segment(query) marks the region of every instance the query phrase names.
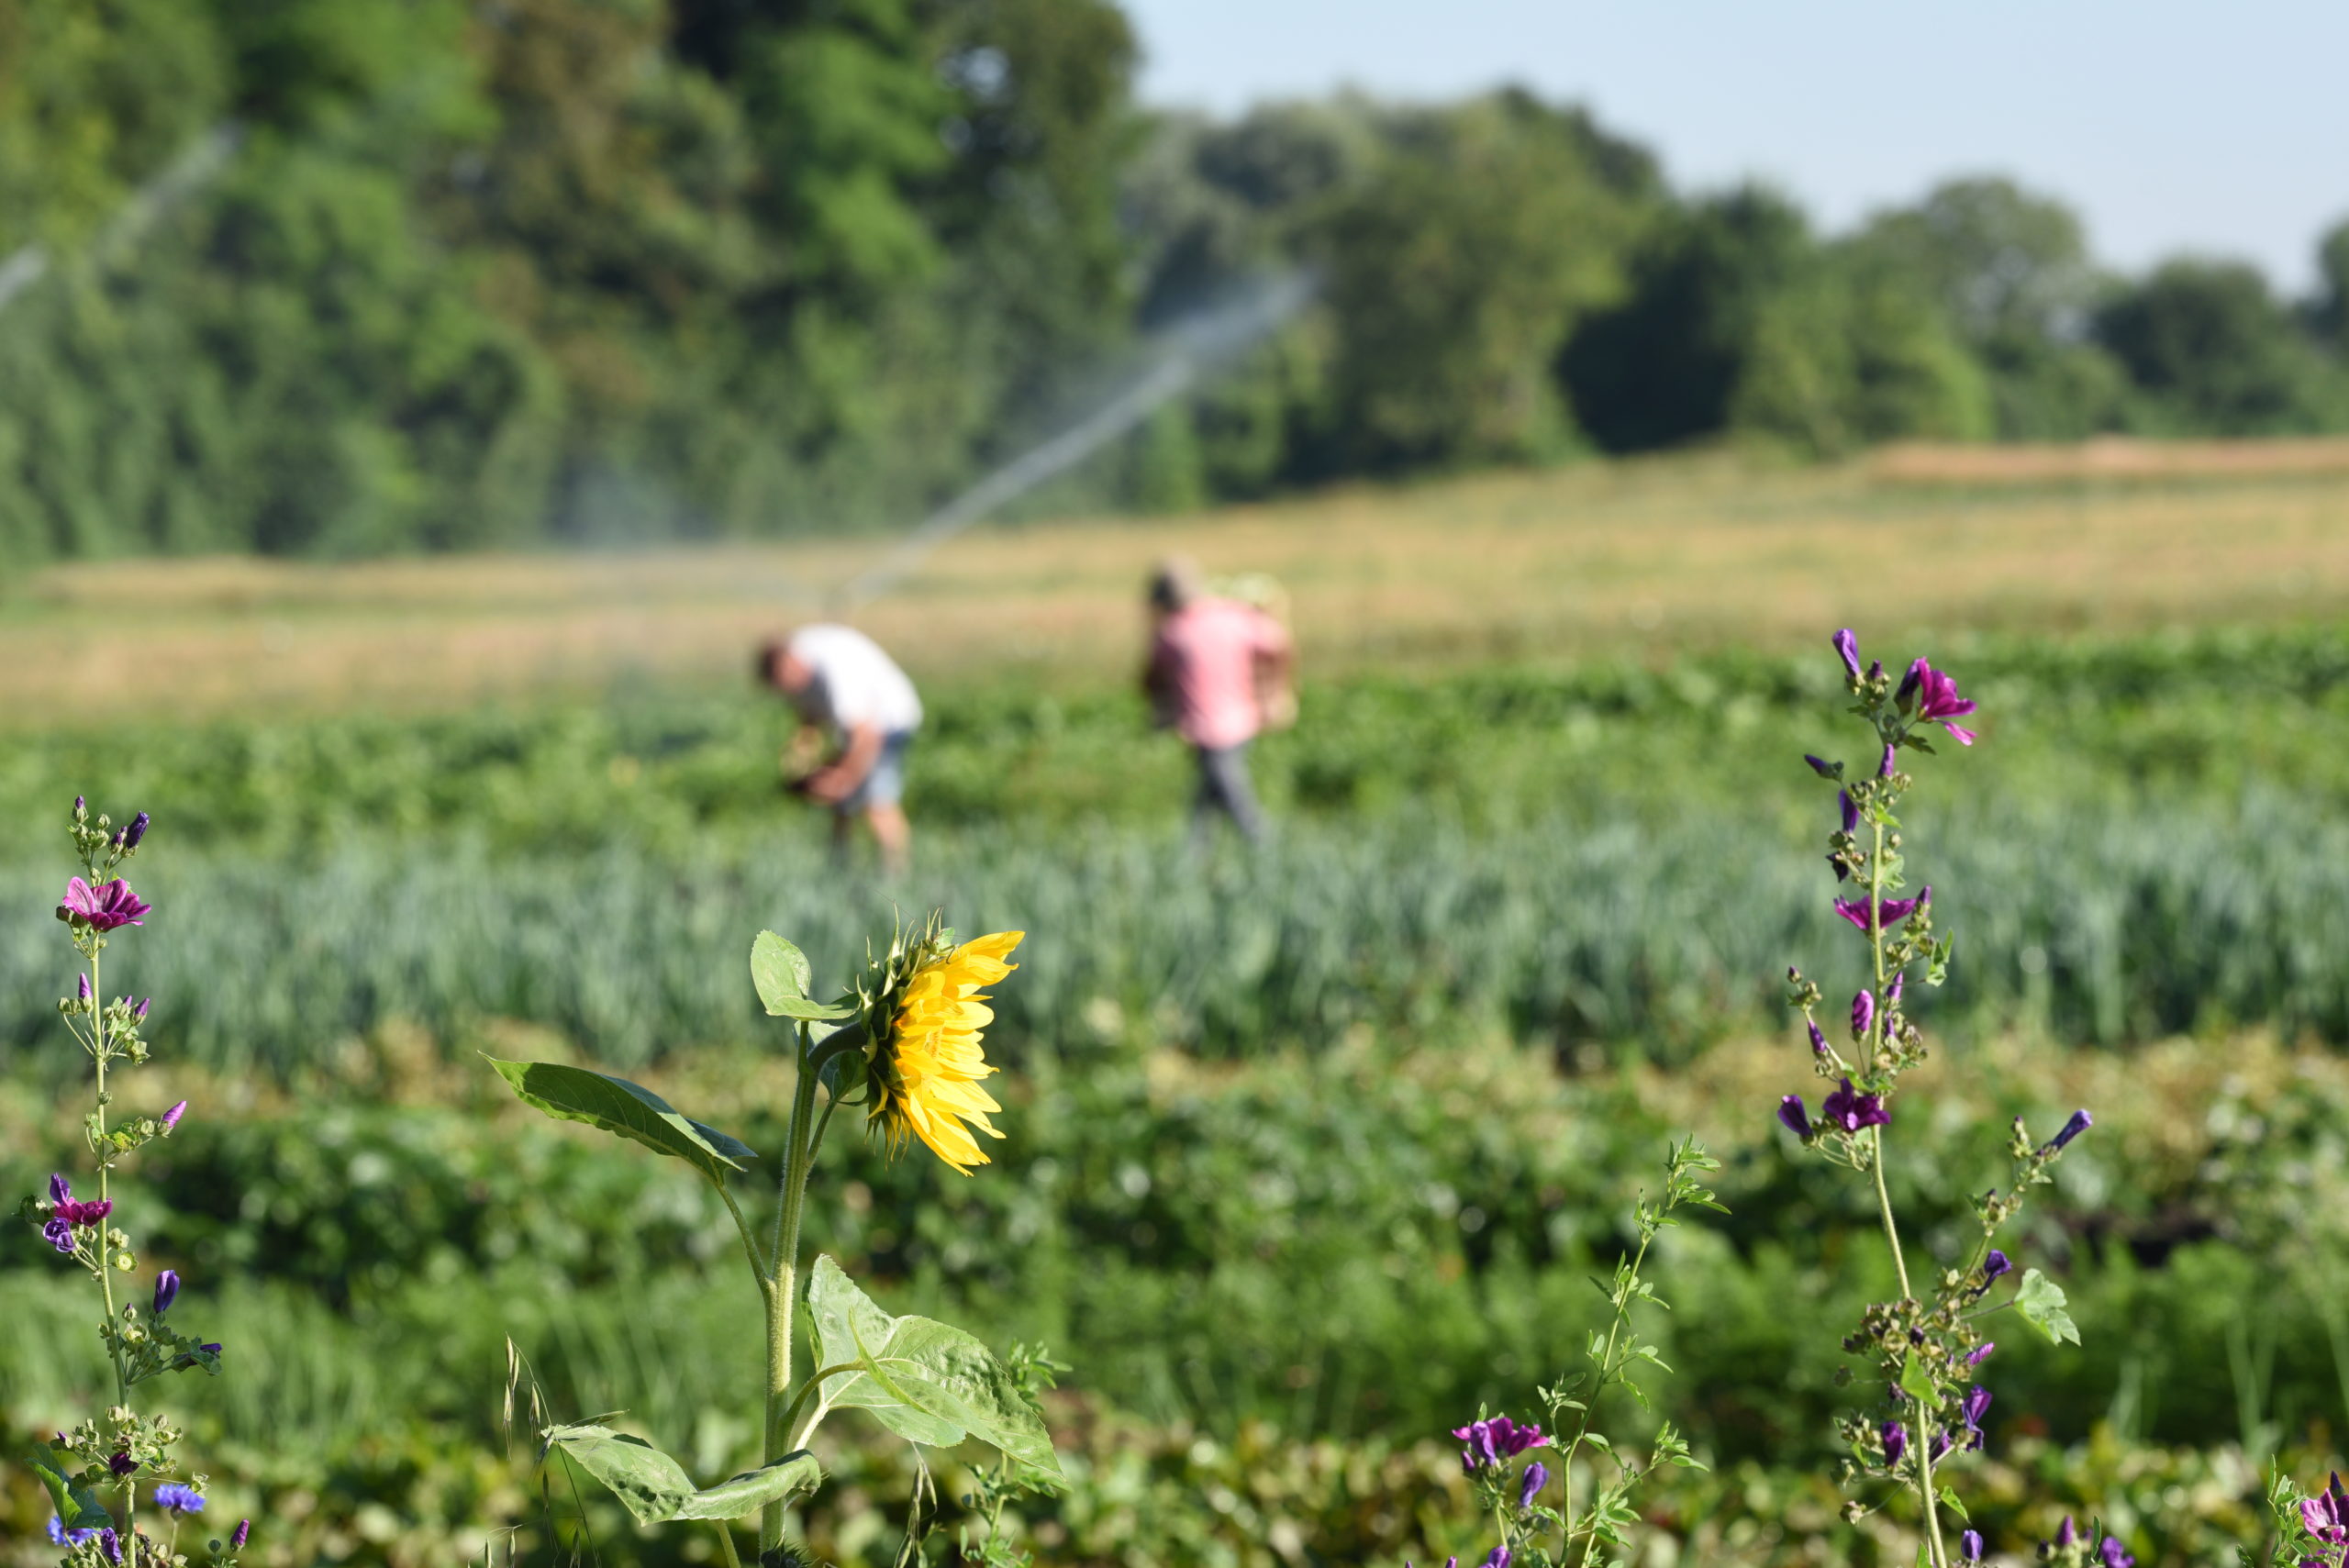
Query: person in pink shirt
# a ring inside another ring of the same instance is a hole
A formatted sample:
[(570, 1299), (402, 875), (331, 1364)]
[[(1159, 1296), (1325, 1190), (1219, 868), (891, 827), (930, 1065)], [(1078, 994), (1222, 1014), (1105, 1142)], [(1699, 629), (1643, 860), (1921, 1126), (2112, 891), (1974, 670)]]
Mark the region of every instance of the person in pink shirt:
[(1249, 778), (1246, 747), (1265, 726), (1267, 703), (1285, 700), (1294, 671), (1294, 647), (1287, 632), (1272, 615), (1237, 600), (1206, 595), (1194, 564), (1178, 559), (1163, 562), (1151, 580), (1148, 597), (1156, 626), (1142, 684), (1160, 726), (1174, 728), (1195, 751), (1199, 776), (1193, 811), (1194, 838), (1204, 841), (1216, 814), (1222, 813), (1251, 844), (1262, 840), (1264, 823)]

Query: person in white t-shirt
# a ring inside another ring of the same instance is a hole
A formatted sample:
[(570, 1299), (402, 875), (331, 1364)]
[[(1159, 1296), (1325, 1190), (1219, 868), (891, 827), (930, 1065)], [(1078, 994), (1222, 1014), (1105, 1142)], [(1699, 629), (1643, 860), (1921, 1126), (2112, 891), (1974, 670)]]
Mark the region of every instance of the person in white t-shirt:
[(909, 864), (910, 828), (902, 806), (906, 751), (923, 717), (919, 699), (909, 678), (871, 638), (847, 625), (814, 624), (761, 648), (756, 667), (762, 680), (790, 701), (802, 722), (782, 762), (791, 789), (833, 810), (834, 848), (844, 853), (852, 818), (862, 816), (875, 838), (885, 871), (902, 874)]

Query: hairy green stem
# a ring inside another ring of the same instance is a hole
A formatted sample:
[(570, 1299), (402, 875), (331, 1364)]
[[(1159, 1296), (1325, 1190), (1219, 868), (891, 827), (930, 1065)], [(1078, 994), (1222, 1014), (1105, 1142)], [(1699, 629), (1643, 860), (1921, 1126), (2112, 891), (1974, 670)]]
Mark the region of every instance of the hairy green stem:
[[(798, 1072), (768, 1271), (763, 1280), (767, 1306), (767, 1385), (763, 1462), (775, 1463), (788, 1451), (783, 1445), (787, 1436), (799, 1235), (809, 1168), (818, 1072), (804, 1023), (799, 1029)], [(785, 1505), (776, 1501), (762, 1510), (761, 1546), (763, 1555), (782, 1546)]]
[[(1872, 1027), (1878, 1046), (1888, 1046), (1889, 1007), (1882, 1004), (1887, 980), (1881, 912), (1885, 834), (1880, 814), (1873, 823), (1873, 851), (1870, 862), (1868, 927), (1874, 966), (1875, 994), (1879, 1002)], [(1918, 1484), (1926, 1524), (1929, 1558), (1932, 1568), (1946, 1568), (1947, 1557), (1940, 1529), (1932, 1475), (1931, 1413), (1920, 1407), (1917, 1436)], [(1914, 1299), (1885, 1174), (1884, 1127), (1876, 1127), (1872, 1166), (1880, 1215), (1902, 1298)]]

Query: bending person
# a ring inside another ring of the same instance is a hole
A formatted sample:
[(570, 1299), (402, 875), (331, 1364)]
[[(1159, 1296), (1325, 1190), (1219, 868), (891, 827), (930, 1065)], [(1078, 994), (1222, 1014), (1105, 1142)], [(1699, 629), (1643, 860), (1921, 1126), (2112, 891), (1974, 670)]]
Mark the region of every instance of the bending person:
[(1193, 839), (1204, 844), (1215, 815), (1223, 814), (1250, 843), (1261, 842), (1264, 823), (1248, 773), (1247, 746), (1265, 726), (1267, 702), (1286, 702), (1294, 671), (1294, 646), (1287, 632), (1271, 614), (1234, 599), (1207, 595), (1193, 563), (1177, 558), (1163, 563), (1151, 581), (1147, 598), (1156, 625), (1142, 684), (1160, 725), (1172, 728), (1194, 748), (1198, 773), (1193, 812)]
[(880, 647), (862, 632), (840, 624), (813, 624), (761, 648), (756, 665), (761, 680), (790, 701), (801, 722), (781, 762), (788, 788), (833, 811), (832, 838), (835, 854), (844, 858), (853, 819), (861, 816), (874, 837), (885, 873), (902, 875), (910, 864), (910, 827), (902, 806), (906, 752), (923, 714), (911, 680)]

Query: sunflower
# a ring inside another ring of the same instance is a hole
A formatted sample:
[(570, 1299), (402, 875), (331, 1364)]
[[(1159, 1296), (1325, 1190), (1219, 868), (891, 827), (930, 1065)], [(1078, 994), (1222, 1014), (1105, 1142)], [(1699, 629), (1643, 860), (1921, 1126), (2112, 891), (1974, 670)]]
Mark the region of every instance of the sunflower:
[(995, 1017), (978, 988), (999, 981), (1018, 967), (1005, 961), (1025, 934), (1011, 930), (980, 937), (921, 962), (907, 976), (896, 997), (885, 1040), (874, 1058), (874, 1090), (867, 1128), (885, 1136), (892, 1155), (901, 1149), (909, 1132), (964, 1175), (989, 1160), (971, 1134), (972, 1127), (996, 1140), (1004, 1136), (988, 1120), (1001, 1106), (978, 1083), (997, 1070), (984, 1060), (980, 1032)]

